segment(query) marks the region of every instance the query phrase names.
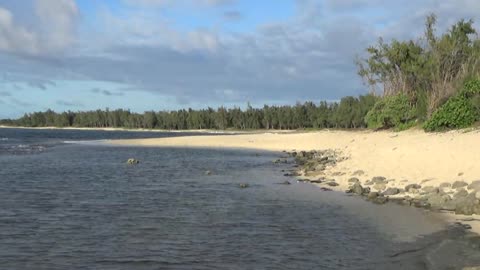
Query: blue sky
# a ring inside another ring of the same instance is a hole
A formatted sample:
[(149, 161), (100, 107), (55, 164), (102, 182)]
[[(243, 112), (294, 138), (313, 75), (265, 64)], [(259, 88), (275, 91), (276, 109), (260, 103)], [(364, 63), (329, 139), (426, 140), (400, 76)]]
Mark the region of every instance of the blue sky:
[(227, 106), (244, 106), (248, 102), (257, 106), (264, 104), (292, 104), (298, 101), (338, 100), (341, 96), (362, 94), (367, 91), (356, 74), (355, 57), (362, 55), (366, 47), (374, 43), (380, 37), (401, 39), (418, 37), (422, 33), (423, 21), (426, 15), (435, 12), (439, 18), (439, 31), (461, 18), (478, 18), (480, 14), (480, 0), (406, 0), (392, 1), (370, 0), (92, 0), (0, 0), (0, 118), (18, 117), (25, 113), (51, 108), (58, 111), (125, 108), (136, 111)]

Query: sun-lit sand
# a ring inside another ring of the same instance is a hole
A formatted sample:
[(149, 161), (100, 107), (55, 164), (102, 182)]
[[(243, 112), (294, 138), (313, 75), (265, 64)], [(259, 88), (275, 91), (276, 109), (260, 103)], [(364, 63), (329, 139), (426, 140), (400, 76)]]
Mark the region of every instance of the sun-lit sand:
[[(333, 178), (340, 184), (339, 189), (345, 190), (354, 171), (361, 170), (366, 174), (357, 177), (363, 182), (375, 176), (383, 176), (394, 181), (389, 182), (388, 186), (403, 188), (408, 184), (415, 183), (425, 186), (438, 186), (442, 183), (462, 180), (468, 183), (480, 179), (480, 130), (475, 130), (465, 131), (465, 130), (442, 133), (426, 133), (420, 130), (412, 130), (400, 132), (383, 131), (379, 132), (365, 131), (330, 131), (326, 130), (317, 132), (293, 133), (271, 133), (211, 136), (196, 136), (147, 139), (122, 140), (112, 141), (113, 144), (126, 145), (185, 147), (239, 148), (277, 151), (335, 149), (341, 150), (348, 159), (339, 163), (334, 167), (326, 170), (326, 176)], [(338, 177), (339, 172), (344, 174)]]

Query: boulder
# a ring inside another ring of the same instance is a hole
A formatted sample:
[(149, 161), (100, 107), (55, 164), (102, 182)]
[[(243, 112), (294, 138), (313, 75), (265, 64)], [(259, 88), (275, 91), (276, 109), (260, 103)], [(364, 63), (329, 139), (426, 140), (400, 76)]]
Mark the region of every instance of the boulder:
[(388, 196), (396, 195), (400, 193), (400, 190), (397, 188), (389, 188), (383, 192), (383, 195)]
[(453, 185), (449, 184), (451, 183), (445, 182), (439, 185), (441, 186), (438, 187), (443, 188), (449, 188)]
[(468, 184), (468, 189), (478, 191), (480, 191), (480, 180), (475, 180), (477, 181), (473, 181), (469, 186)]
[(378, 196), (375, 200), (373, 200), (374, 203), (379, 204), (383, 204), (387, 203), (389, 199), (387, 198), (389, 197), (381, 196), (382, 195)]
[(361, 184), (357, 182), (357, 183), (354, 184), (350, 189), (351, 193), (354, 193), (358, 195), (362, 195), (364, 193), (364, 189), (361, 185)]
[(415, 184), (410, 184), (405, 187), (406, 192), (411, 192), (411, 189), (421, 189), (421, 185)]
[(386, 184), (384, 183), (378, 183), (374, 185), (373, 188), (378, 191), (382, 191), (386, 189)]
[(463, 188), (459, 189), (453, 196), (454, 199), (457, 199), (467, 197), (469, 195), (468, 191)]
[(133, 158), (129, 158), (127, 161), (127, 164), (134, 165), (134, 164), (138, 164), (140, 163), (139, 160)]
[(433, 209), (442, 209), (447, 202), (451, 200), (449, 196), (448, 195), (432, 194), (431, 195), (427, 197), (427, 201)]
[(348, 182), (349, 183), (353, 183), (351, 184), (356, 183), (360, 182), (361, 181), (357, 178), (355, 177), (353, 177), (349, 179)]
[(332, 182), (328, 182), (326, 183), (327, 185), (332, 187), (339, 186), (339, 184), (335, 182), (331, 181)]
[(277, 184), (286, 185), (290, 185), (292, 184), (288, 181), (286, 180), (280, 183)]
[(246, 183), (243, 183), (239, 184), (239, 187), (242, 188), (248, 188), (249, 186), (250, 185)]
[(207, 171), (206, 170), (204, 174), (208, 176), (212, 175), (213, 174), (212, 171), (208, 170)]
[(466, 182), (462, 181), (455, 181), (452, 185), (452, 189), (458, 189), (464, 187), (469, 185)]
[(367, 195), (367, 199), (369, 200), (373, 200), (380, 196), (381, 195), (377, 192), (371, 192)]
[(386, 178), (381, 176), (375, 176), (377, 177), (373, 177), (371, 180), (372, 183), (376, 184), (380, 183), (384, 183), (386, 182)]
[(471, 215), (476, 213), (480, 213), (480, 206), (478, 202), (478, 200), (475, 195), (475, 193), (471, 193), (466, 197), (459, 198), (455, 200), (456, 205), (455, 214)]
[(432, 193), (436, 194), (440, 192), (439, 188), (431, 186), (426, 186), (428, 187), (423, 187), (422, 190), (423, 192), (428, 193)]

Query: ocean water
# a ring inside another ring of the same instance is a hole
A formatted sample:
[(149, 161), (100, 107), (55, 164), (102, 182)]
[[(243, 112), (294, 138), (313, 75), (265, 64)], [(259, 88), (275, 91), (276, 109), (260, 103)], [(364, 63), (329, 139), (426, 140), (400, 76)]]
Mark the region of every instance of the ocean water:
[[(460, 269), (467, 261), (464, 257), (471, 254), (471, 247), (463, 239), (465, 231), (459, 228), (447, 228), (439, 218), (416, 209), (394, 205), (375, 206), (358, 198), (332, 192), (322, 192), (315, 186), (296, 182), (283, 176), (282, 170), (287, 170), (293, 164), (277, 165), (270, 162), (281, 153), (235, 150), (159, 148), (109, 146), (99, 140), (169, 136), (181, 136), (185, 134), (157, 133), (0, 129), (0, 269), (38, 270), (77, 269), (299, 269)], [(128, 158), (140, 159), (140, 164), (133, 166), (125, 164)], [(249, 188), (239, 188), (240, 183), (249, 183)], [(286, 180), (291, 181), (293, 185), (279, 185)], [(209, 169), (213, 175), (204, 174)], [(449, 248), (448, 243), (457, 244)]]

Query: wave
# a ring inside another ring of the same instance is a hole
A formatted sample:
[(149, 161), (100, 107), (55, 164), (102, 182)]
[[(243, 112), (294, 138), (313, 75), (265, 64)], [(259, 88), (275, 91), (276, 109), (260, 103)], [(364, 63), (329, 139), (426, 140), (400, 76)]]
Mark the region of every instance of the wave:
[(109, 140), (67, 140), (62, 142), (65, 144), (74, 144), (89, 145), (93, 145), (105, 143), (105, 142)]
[(0, 141), (8, 141), (10, 139), (8, 138), (0, 138)]

